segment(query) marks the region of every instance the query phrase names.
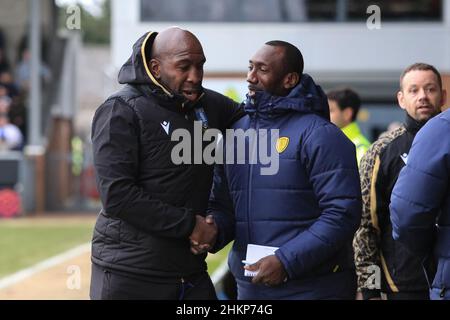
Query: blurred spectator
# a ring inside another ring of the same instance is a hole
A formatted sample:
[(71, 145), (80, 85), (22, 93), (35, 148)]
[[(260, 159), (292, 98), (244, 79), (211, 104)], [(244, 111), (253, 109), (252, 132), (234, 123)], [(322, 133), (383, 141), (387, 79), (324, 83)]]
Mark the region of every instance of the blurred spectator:
[[(26, 99), (24, 95), (19, 95), (14, 96), (9, 93), (8, 87), (6, 87), (0, 83), (0, 112), (8, 113), (9, 118), (11, 123), (17, 126), (21, 130), (22, 136), (26, 137), (26, 125), (25, 121), (26, 117), (26, 111), (24, 99)], [(10, 97), (13, 96), (13, 98)]]
[(14, 125), (9, 122), (8, 114), (0, 111), (0, 151), (9, 150), (20, 150), (22, 146), (23, 137), (18, 127)]
[(2, 29), (0, 27), (0, 49), (4, 49), (6, 45), (5, 44), (5, 39), (4, 34)]
[(9, 93), (7, 87), (1, 84), (0, 85), (0, 97), (5, 97), (9, 96)]
[(7, 71), (11, 70), (10, 69), (10, 67), (5, 55), (4, 48), (0, 47), (0, 72)]
[(356, 153), (358, 164), (363, 156), (370, 147), (370, 143), (367, 138), (363, 135), (357, 122), (356, 121), (361, 104), (361, 98), (355, 91), (349, 88), (340, 88), (331, 90), (327, 93), (330, 112), (330, 121), (340, 128), (343, 132), (356, 146)]
[(9, 113), (12, 104), (12, 100), (9, 96), (5, 95), (0, 95), (0, 113)]
[[(29, 85), (30, 75), (31, 71), (30, 60), (31, 57), (30, 52), (26, 47), (22, 52), (21, 59), (17, 66), (16, 71), (16, 82), (20, 90), (28, 91)], [(51, 76), (50, 69), (41, 61), (41, 67), (40, 74), (43, 80), (44, 80), (44, 84), (50, 82)]]
[(9, 96), (14, 99), (19, 95), (19, 91), (17, 86), (14, 82), (12, 75), (9, 71), (0, 71), (0, 86), (6, 87)]

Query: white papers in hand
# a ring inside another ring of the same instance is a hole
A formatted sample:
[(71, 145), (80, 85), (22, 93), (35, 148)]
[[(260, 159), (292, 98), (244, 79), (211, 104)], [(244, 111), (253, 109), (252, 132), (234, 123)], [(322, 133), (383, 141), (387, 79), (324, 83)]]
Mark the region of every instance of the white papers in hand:
[[(263, 245), (248, 244), (247, 247), (246, 259), (244, 263), (248, 265), (255, 263), (260, 260), (260, 259), (270, 255), (273, 255), (274, 253), (278, 248), (279, 247), (261, 246)], [(245, 270), (244, 275), (244, 276), (253, 277), (259, 272), (257, 271), (251, 271)]]

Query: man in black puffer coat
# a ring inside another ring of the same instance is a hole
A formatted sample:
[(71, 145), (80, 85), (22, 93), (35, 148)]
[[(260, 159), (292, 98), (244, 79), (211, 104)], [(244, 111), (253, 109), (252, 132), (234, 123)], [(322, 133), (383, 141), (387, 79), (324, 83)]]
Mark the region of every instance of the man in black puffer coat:
[[(193, 163), (189, 161), (179, 164), (173, 162), (172, 151), (177, 142), (170, 139), (175, 129), (183, 129), (192, 135), (200, 120), (202, 129), (213, 128), (223, 131), (243, 115), (242, 109), (231, 100), (217, 93), (202, 87), (204, 56), (201, 44), (192, 33), (178, 28), (170, 28), (160, 33), (148, 32), (134, 44), (132, 55), (119, 71), (119, 82), (126, 85), (118, 92), (111, 96), (97, 109), (92, 126), (92, 137), (97, 183), (103, 206), (97, 221), (92, 242), (92, 275), (90, 295), (92, 299), (216, 299), (215, 291), (207, 272), (205, 260), (206, 254), (195, 254), (191, 250), (191, 245), (213, 242), (217, 231), (214, 224), (208, 224), (204, 218), (212, 182), (213, 166), (202, 161)], [(191, 156), (197, 158), (204, 147)]]

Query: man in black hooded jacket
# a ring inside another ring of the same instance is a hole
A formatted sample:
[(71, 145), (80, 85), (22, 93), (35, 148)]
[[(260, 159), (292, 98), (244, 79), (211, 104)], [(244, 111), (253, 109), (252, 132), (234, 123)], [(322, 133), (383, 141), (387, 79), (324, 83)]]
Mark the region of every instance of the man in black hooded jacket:
[(202, 129), (213, 128), (223, 131), (243, 115), (242, 109), (231, 100), (215, 92), (202, 87), (203, 65), (206, 61), (201, 44), (191, 32), (177, 28), (169, 28), (160, 33), (148, 32), (134, 44), (132, 55), (119, 71), (119, 82), (125, 85), (121, 90), (108, 98), (96, 111), (92, 126), (92, 137), (97, 183), (103, 206), (96, 223), (92, 243), (92, 258), (91, 299), (216, 299), (214, 288), (206, 271), (205, 254), (197, 254), (207, 249), (200, 244), (213, 243), (217, 233), (216, 225), (204, 219), (213, 176), (213, 166), (204, 162), (193, 164), (189, 161), (176, 165), (172, 158), (172, 151), (177, 142), (170, 139), (174, 130), (181, 129), (194, 134), (194, 121), (201, 121)]

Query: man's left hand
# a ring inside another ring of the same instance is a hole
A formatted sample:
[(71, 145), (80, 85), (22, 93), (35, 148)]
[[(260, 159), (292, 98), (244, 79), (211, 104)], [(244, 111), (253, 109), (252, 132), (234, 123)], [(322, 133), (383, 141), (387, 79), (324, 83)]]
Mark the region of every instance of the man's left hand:
[(252, 279), (252, 283), (257, 284), (263, 284), (267, 286), (276, 286), (282, 283), (287, 281), (287, 273), (283, 265), (279, 259), (275, 255), (271, 255), (261, 259), (254, 264), (243, 267), (247, 270), (252, 271), (258, 271), (257, 275)]

